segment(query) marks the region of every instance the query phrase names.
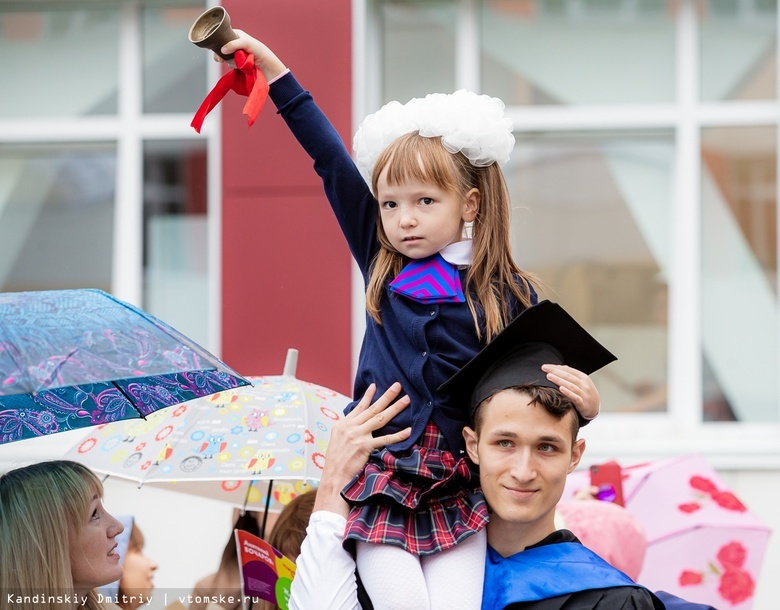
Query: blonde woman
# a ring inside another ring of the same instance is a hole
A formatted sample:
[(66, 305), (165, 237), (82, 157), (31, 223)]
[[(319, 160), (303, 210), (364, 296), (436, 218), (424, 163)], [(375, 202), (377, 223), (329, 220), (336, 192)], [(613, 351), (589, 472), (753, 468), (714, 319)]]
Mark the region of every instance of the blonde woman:
[(82, 464), (69, 461), (49, 461), (11, 470), (0, 477), (0, 588), (1, 593), (0, 610), (105, 610), (94, 589), (121, 578), (122, 573), (115, 537), (123, 531), (123, 525), (106, 511), (102, 503), (103, 487), (98, 477)]

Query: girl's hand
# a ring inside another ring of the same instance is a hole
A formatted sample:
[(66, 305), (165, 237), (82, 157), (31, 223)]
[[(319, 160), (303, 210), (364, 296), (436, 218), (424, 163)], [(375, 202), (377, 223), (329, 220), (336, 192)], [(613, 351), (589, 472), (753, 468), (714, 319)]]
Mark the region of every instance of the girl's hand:
[[(265, 44), (247, 34), (243, 30), (237, 29), (233, 30), (240, 37), (227, 43), (220, 49), (223, 54), (233, 54), (238, 50), (242, 50), (253, 55), (255, 60), (255, 64), (263, 73), (266, 79), (269, 80), (279, 75), (287, 69), (285, 65), (279, 59)], [(226, 61), (217, 54), (213, 54), (214, 60), (221, 62)], [(231, 67), (235, 67), (235, 63), (232, 61), (227, 62)]]
[(598, 391), (589, 376), (582, 372), (566, 365), (560, 365), (544, 364), (541, 369), (547, 374), (547, 379), (558, 386), (563, 394), (574, 403), (575, 408), (584, 419), (589, 420), (593, 419), (598, 415), (600, 408), (600, 399)]
[(383, 427), (394, 417), (409, 405), (409, 399), (407, 395), (393, 402), (401, 390), (401, 384), (395, 383), (378, 399), (372, 403), (376, 390), (375, 384), (371, 384), (363, 397), (351, 412), (333, 425), (327, 451), (326, 462), (315, 500), (314, 510), (326, 510), (347, 516), (349, 507), (339, 493), (365, 465), (371, 452), (376, 449), (405, 440), (411, 433), (411, 427), (395, 433), (374, 437), (372, 433)]
[(598, 486), (589, 486), (578, 490), (573, 494), (572, 499), (575, 500), (597, 500)]

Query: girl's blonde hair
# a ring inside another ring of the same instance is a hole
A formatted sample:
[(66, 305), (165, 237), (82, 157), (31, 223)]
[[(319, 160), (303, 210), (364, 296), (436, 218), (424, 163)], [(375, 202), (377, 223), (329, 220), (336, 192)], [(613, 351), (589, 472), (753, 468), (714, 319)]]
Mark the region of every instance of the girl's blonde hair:
[[(62, 460), (44, 462), (12, 470), (0, 477), (0, 587), (3, 599), (0, 608), (5, 609), (8, 595), (12, 595), (14, 603), (7, 607), (16, 610), (72, 610), (74, 592), (70, 558), (70, 539), (73, 534), (78, 534), (86, 519), (95, 494), (102, 498), (103, 489), (99, 478), (83, 464)], [(86, 610), (100, 610), (104, 607), (98, 600), (96, 592), (92, 589), (87, 596)]]
[[(440, 188), (459, 194), (465, 200), (470, 189), (478, 189), (480, 201), (472, 232), (473, 244), (472, 263), (467, 272), (464, 290), (469, 308), (474, 319), (477, 336), (489, 342), (512, 320), (511, 296), (526, 307), (530, 305), (532, 289), (536, 281), (533, 275), (520, 269), (511, 257), (509, 192), (500, 167), (495, 163), (485, 167), (474, 167), (462, 153), (450, 153), (443, 147), (440, 137), (423, 137), (416, 131), (400, 137), (387, 147), (378, 157), (372, 176), (372, 189), (376, 195), (379, 176), (385, 171), (388, 184), (397, 185), (412, 180), (432, 183)], [(381, 325), (380, 303), (387, 282), (401, 271), (405, 263), (404, 256), (393, 248), (384, 231), (377, 209), (377, 231), (380, 248), (372, 264), (366, 296), (368, 314)], [(484, 328), (480, 322), (481, 317), (484, 321)]]

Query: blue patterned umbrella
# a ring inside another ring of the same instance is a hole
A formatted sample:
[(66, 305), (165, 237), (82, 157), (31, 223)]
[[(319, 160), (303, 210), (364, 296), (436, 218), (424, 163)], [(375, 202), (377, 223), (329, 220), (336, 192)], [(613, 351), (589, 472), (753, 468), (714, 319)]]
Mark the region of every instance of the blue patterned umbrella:
[(143, 310), (121, 301), (99, 289), (0, 293), (0, 444), (126, 419), (142, 418), (159, 409), (224, 390), (250, 384), (249, 382), (195, 342)]

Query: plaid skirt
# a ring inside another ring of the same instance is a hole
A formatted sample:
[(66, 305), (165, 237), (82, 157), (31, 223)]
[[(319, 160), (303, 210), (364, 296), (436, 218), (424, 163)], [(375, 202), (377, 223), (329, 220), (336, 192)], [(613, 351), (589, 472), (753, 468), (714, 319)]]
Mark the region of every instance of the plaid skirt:
[(466, 458), (458, 460), (448, 451), (445, 439), (433, 422), (429, 422), (418, 444), (402, 454), (396, 455), (385, 449), (372, 452), (367, 465), (342, 491), (342, 496), (352, 505), (345, 532), (344, 546), (352, 552), (355, 541), (396, 545), (415, 555), (429, 555), (452, 547), (484, 528), (489, 519), (488, 508), (478, 484), (478, 475), (471, 467)]

